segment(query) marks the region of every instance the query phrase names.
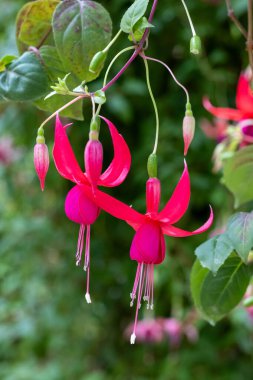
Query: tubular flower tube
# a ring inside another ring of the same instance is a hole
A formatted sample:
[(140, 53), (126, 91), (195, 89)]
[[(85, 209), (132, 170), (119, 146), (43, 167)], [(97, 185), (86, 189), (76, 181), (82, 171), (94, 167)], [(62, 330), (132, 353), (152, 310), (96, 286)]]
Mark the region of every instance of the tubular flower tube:
[(49, 154), (47, 145), (45, 144), (45, 140), (44, 136), (38, 136), (37, 139), (36, 144), (34, 147), (34, 166), (40, 182), (41, 190), (44, 191), (45, 184), (45, 180), (49, 167)]
[[(67, 195), (65, 203), (65, 213), (70, 220), (80, 225), (76, 256), (76, 263), (77, 267), (81, 264), (84, 245), (85, 231), (86, 235), (84, 266), (84, 270), (87, 271), (87, 278), (86, 299), (87, 303), (91, 303), (89, 279), (90, 277), (90, 227), (96, 220), (100, 211), (100, 207), (96, 203), (94, 199), (94, 192), (97, 186), (113, 187), (121, 184), (126, 177), (129, 171), (131, 163), (131, 157), (129, 149), (124, 139), (118, 132), (116, 128), (108, 119), (101, 117), (108, 127), (111, 135), (114, 151), (114, 156), (112, 161), (108, 168), (102, 173), (103, 157), (103, 151), (102, 144), (97, 140), (90, 139), (86, 145), (84, 156), (86, 171), (87, 172), (83, 173), (77, 161), (66, 132), (67, 126), (63, 126), (58, 116), (56, 116), (55, 137), (53, 152), (53, 156), (56, 168), (61, 176), (77, 184), (71, 189)], [(91, 191), (92, 196), (86, 196), (85, 187)]]
[(253, 93), (250, 87), (249, 77), (247, 73), (242, 73), (239, 78), (237, 86), (236, 97), (236, 109), (228, 108), (214, 107), (206, 96), (203, 100), (203, 105), (206, 110), (215, 116), (219, 118), (227, 120), (240, 121), (246, 119), (253, 119)]
[[(130, 207), (116, 199), (96, 189), (95, 194), (95, 198), (96, 204), (107, 212), (115, 217), (123, 220), (133, 227), (136, 232), (131, 245), (130, 254), (131, 259), (137, 261), (137, 270), (132, 292), (130, 293), (131, 301), (130, 305), (133, 306), (135, 299), (137, 299), (134, 325), (131, 337), (131, 344), (135, 344), (138, 313), (142, 299), (147, 302), (147, 307), (152, 309), (154, 300), (154, 269), (155, 265), (161, 264), (165, 257), (165, 242), (164, 235), (175, 237), (185, 237), (203, 233), (211, 226), (213, 219), (213, 213), (211, 208), (209, 218), (201, 227), (191, 232), (179, 228), (173, 225), (179, 221), (188, 209), (190, 198), (190, 179), (186, 162), (185, 161), (184, 171), (171, 197), (163, 209), (159, 212), (161, 189), (159, 178), (150, 178), (146, 184), (146, 214), (142, 215)], [(91, 189), (88, 186), (84, 186), (84, 191), (91, 200), (93, 196)]]

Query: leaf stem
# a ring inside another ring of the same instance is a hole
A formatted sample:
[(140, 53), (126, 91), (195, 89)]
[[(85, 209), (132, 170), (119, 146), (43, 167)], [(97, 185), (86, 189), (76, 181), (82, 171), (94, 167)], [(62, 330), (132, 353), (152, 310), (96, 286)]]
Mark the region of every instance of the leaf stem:
[(156, 154), (158, 146), (160, 123), (159, 122), (159, 115), (156, 102), (154, 97), (150, 82), (150, 77), (148, 63), (146, 58), (144, 57), (146, 56), (142, 56), (145, 65), (146, 73), (146, 78), (148, 90), (152, 101), (155, 113), (156, 121), (156, 132), (154, 148), (152, 153), (155, 154)]
[(103, 50), (103, 52), (108, 52), (108, 51), (110, 48), (115, 42), (118, 38), (122, 32), (121, 28), (118, 32), (110, 42)]

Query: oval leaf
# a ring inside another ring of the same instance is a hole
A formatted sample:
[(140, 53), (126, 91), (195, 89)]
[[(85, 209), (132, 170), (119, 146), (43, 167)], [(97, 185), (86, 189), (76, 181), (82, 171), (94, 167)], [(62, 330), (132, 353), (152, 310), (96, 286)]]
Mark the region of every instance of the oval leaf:
[(18, 14), (16, 24), (16, 34), (17, 44), (21, 52), (24, 52), (28, 46), (40, 47), (44, 43), (48, 44), (50, 39), (53, 45), (51, 20), (52, 20), (53, 13), (60, 0), (37, 0), (25, 4)]
[(199, 246), (195, 251), (195, 253), (200, 262), (203, 267), (208, 269), (216, 274), (218, 270), (233, 251), (234, 247), (229, 238), (226, 234), (221, 234), (223, 235), (218, 235), (210, 239)]
[(30, 52), (23, 53), (23, 55), (6, 67), (6, 70), (0, 74), (0, 93), (4, 98), (8, 100), (21, 101), (29, 101), (37, 99), (45, 95), (48, 89), (48, 80), (44, 69), (41, 63), (34, 53)]
[(86, 0), (66, 0), (58, 5), (54, 14), (53, 21), (53, 29), (56, 46), (60, 57), (64, 65), (66, 71), (74, 73), (80, 80), (88, 82), (94, 80), (100, 73), (93, 74), (89, 71), (89, 67), (91, 60), (96, 53), (104, 49), (110, 41), (112, 30), (112, 24), (110, 16), (103, 6), (95, 2)]
[(235, 208), (246, 202), (253, 200), (253, 175), (252, 177), (253, 169), (253, 144), (240, 150), (233, 155), (233, 157), (224, 160), (224, 171), (223, 182), (227, 187), (233, 194), (235, 198)]
[(250, 272), (249, 267), (246, 266), (236, 254), (232, 254), (220, 268), (215, 276), (207, 269), (203, 268), (198, 259), (194, 264), (191, 275), (191, 292), (196, 306), (204, 318), (213, 324), (222, 318), (227, 314), (240, 302), (244, 295), (250, 280)]
[(250, 250), (253, 248), (253, 212), (249, 213), (241, 212), (236, 214), (229, 220), (227, 228), (227, 233), (230, 239), (233, 244), (234, 248), (245, 263), (247, 261)]
[(149, 1), (150, 0), (136, 0), (127, 10), (123, 16), (120, 25), (121, 30), (125, 32), (126, 33), (132, 33), (135, 25), (143, 16), (145, 14)]

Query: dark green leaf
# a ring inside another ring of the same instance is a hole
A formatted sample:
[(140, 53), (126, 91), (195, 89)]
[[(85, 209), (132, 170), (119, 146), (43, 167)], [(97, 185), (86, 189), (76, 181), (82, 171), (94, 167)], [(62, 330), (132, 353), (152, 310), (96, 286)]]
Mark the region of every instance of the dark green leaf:
[(215, 276), (207, 269), (203, 268), (198, 260), (194, 264), (191, 275), (191, 289), (193, 298), (196, 306), (199, 310), (203, 317), (213, 324), (222, 318), (228, 313), (240, 302), (244, 295), (250, 280), (250, 272), (249, 267), (246, 266), (236, 254), (232, 254), (220, 268)]
[(22, 52), (27, 49), (28, 46), (40, 47), (44, 43), (49, 43), (50, 37), (53, 44), (52, 33), (52, 29), (51, 22), (54, 10), (61, 0), (37, 0), (25, 4), (18, 14), (16, 24), (16, 37), (18, 46), (20, 51)]
[(230, 240), (226, 233), (221, 235), (218, 235), (210, 239), (204, 243), (199, 246), (195, 251), (195, 253), (200, 262), (202, 266), (210, 270), (215, 274), (234, 249), (233, 245)]
[(253, 199), (253, 175), (252, 177), (253, 169), (253, 146), (251, 145), (240, 150), (233, 155), (233, 157), (224, 160), (224, 175), (223, 179), (224, 183), (233, 194), (235, 197), (235, 207), (239, 207), (238, 206)]
[(227, 229), (227, 233), (235, 249), (244, 262), (246, 262), (248, 257), (249, 253), (253, 246), (253, 212), (249, 213), (241, 212), (234, 215), (229, 221)]
[(136, 0), (127, 10), (123, 16), (120, 24), (120, 28), (126, 33), (130, 33), (133, 32), (134, 27), (137, 22), (142, 18), (146, 11), (149, 1), (150, 0)]
[(63, 78), (67, 73), (64, 68), (62, 63), (58, 55), (57, 50), (55, 47), (45, 45), (40, 48), (40, 52), (43, 63), (47, 73), (50, 80), (50, 82), (55, 83), (58, 79), (59, 78)]
[(29, 101), (37, 99), (45, 95), (48, 89), (48, 82), (46, 74), (44, 69), (41, 63), (35, 54), (31, 52), (26, 52), (19, 58), (15, 60), (8, 66), (4, 72), (0, 73), (0, 94), (8, 100), (21, 101)]
[(58, 5), (54, 14), (53, 21), (53, 29), (56, 46), (60, 57), (64, 65), (66, 71), (74, 73), (80, 80), (88, 82), (94, 80), (99, 74), (99, 72), (94, 74), (89, 71), (89, 65), (95, 53), (102, 50), (107, 46), (111, 39), (112, 25), (110, 16), (103, 6), (95, 2), (86, 0), (66, 0)]

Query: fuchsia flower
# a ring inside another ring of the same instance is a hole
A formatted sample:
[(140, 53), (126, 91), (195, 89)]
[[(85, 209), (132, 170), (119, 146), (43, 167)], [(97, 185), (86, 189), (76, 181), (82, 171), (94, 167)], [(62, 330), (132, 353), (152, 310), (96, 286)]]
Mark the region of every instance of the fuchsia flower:
[[(91, 303), (89, 287), (90, 263), (90, 227), (96, 220), (101, 210), (94, 200), (94, 192), (97, 186), (113, 187), (122, 183), (126, 177), (129, 171), (131, 163), (131, 157), (129, 149), (124, 139), (118, 132), (116, 128), (110, 121), (103, 117), (100, 118), (104, 120), (108, 127), (111, 135), (114, 151), (114, 157), (108, 168), (101, 175), (103, 160), (103, 150), (102, 145), (97, 139), (93, 140), (92, 131), (90, 135), (90, 139), (86, 145), (84, 158), (85, 162), (86, 174), (82, 171), (77, 161), (68, 138), (66, 131), (67, 126), (63, 126), (57, 115), (56, 121), (55, 134), (55, 138), (53, 150), (53, 156), (56, 167), (60, 175), (76, 184), (67, 195), (65, 203), (65, 211), (68, 218), (72, 221), (80, 225), (76, 257), (76, 266), (81, 264), (84, 243), (85, 229), (86, 231), (86, 240), (84, 266), (84, 270), (87, 271), (87, 278), (86, 299), (88, 303)], [(87, 197), (86, 193), (82, 189), (87, 188), (91, 190), (91, 197)]]
[[(131, 334), (131, 343), (134, 344), (136, 337), (136, 330), (138, 315), (138, 311), (141, 305), (141, 297), (147, 302), (147, 307), (153, 309), (154, 289), (154, 266), (163, 262), (165, 255), (165, 242), (164, 235), (176, 237), (184, 237), (199, 234), (205, 231), (211, 226), (213, 219), (213, 215), (212, 208), (208, 220), (199, 228), (192, 232), (186, 231), (172, 225), (179, 221), (185, 213), (188, 207), (190, 199), (190, 180), (187, 166), (185, 161), (184, 171), (170, 199), (161, 212), (159, 211), (161, 188), (159, 179), (155, 178), (150, 178), (146, 184), (146, 195), (147, 213), (143, 215), (116, 199), (96, 189), (95, 194), (95, 198), (96, 204), (110, 214), (117, 218), (124, 220), (133, 227), (136, 232), (131, 246), (130, 253), (131, 259), (137, 261), (137, 270), (131, 297), (131, 306), (133, 306), (134, 301), (137, 297), (135, 320), (132, 336)], [(85, 192), (91, 199), (93, 195), (91, 189), (84, 185)]]
[(38, 136), (36, 145), (34, 147), (34, 164), (36, 172), (40, 181), (41, 190), (44, 191), (45, 184), (45, 180), (49, 167), (49, 154), (47, 145), (45, 144), (45, 140), (43, 136)]
[(239, 121), (247, 119), (253, 119), (253, 93), (250, 86), (249, 76), (247, 72), (241, 74), (238, 81), (236, 96), (236, 109), (231, 108), (227, 108), (215, 107), (210, 103), (209, 99), (205, 97), (203, 100), (203, 106), (211, 113), (215, 116), (222, 119), (229, 120)]

